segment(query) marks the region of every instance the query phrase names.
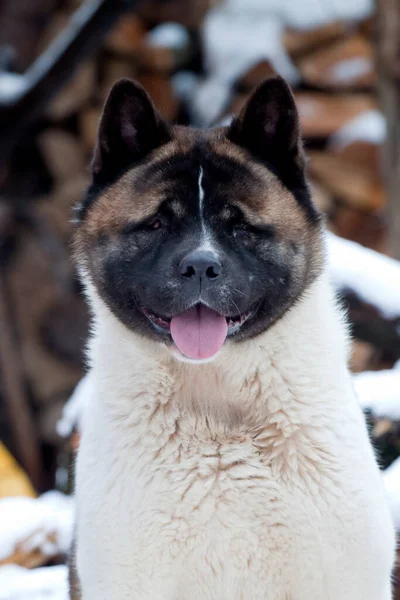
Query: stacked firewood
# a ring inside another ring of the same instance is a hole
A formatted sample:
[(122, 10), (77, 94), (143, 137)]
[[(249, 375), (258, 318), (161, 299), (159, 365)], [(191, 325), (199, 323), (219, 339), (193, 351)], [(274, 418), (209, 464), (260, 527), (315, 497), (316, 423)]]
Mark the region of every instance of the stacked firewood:
[[(89, 180), (91, 156), (103, 103), (113, 82), (122, 77), (134, 77), (146, 87), (166, 120), (180, 123), (215, 124), (238, 112), (252, 87), (280, 70), (270, 56), (260, 57), (221, 84), (224, 93), (217, 98), (204, 87), (211, 73), (207, 24), (211, 14), (225, 5), (215, 0), (141, 0), (134, 11), (126, 13), (105, 38), (99, 50), (80, 65), (68, 83), (57, 93), (8, 162), (0, 165), (0, 247), (2, 252), (0, 298), (0, 324), (13, 340), (14, 353), (3, 350), (0, 369), (15, 372), (27, 398), (39, 443), (53, 449), (61, 444), (55, 426), (65, 402), (82, 375), (85, 338), (88, 332), (88, 315), (69, 256), (74, 203), (78, 202)], [(309, 163), (309, 172), (315, 199), (332, 232), (381, 252), (387, 252), (387, 226), (384, 219), (385, 199), (380, 163), (381, 147), (384, 137), (384, 120), (379, 110), (376, 70), (374, 64), (374, 16), (352, 21), (338, 20), (302, 29), (284, 26), (281, 33), (281, 46), (296, 75), (290, 79), (298, 105)], [(0, 5), (0, 36), (12, 49), (14, 68), (23, 71), (64, 28), (80, 2), (74, 0), (3, 1)], [(354, 343), (351, 364), (354, 372), (391, 367), (400, 356), (399, 319), (382, 315), (378, 307), (369, 305), (351, 289), (344, 292), (357, 337)], [(0, 423), (1, 432), (19, 457), (14, 428), (6, 421)], [(198, 108), (201, 97), (212, 110), (210, 119)], [(3, 403), (11, 390), (0, 388)], [(50, 473), (55, 469), (54, 452), (50, 459)], [(248, 41), (237, 39), (238, 47)]]

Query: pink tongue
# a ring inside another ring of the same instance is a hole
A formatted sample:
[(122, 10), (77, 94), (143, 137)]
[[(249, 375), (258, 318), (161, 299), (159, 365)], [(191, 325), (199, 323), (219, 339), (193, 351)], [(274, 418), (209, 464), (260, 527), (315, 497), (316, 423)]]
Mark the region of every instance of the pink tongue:
[(225, 318), (214, 311), (202, 305), (195, 307), (180, 315), (172, 318), (170, 326), (171, 334), (174, 341), (179, 350), (187, 357), (193, 359), (206, 359), (215, 355), (221, 348), (226, 338), (228, 329), (227, 323)]

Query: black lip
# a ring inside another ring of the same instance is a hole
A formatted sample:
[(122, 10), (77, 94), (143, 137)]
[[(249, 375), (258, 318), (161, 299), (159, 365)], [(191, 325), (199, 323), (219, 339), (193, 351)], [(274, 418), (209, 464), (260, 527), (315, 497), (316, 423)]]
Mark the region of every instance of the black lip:
[[(254, 317), (259, 307), (259, 303), (258, 303), (243, 313), (233, 316), (229, 316), (223, 315), (227, 321), (228, 327), (228, 336), (234, 334), (249, 320)], [(158, 330), (170, 335), (170, 325), (172, 318), (167, 317), (156, 314), (143, 307), (141, 307), (142, 312), (155, 327)], [(186, 310), (189, 310), (191, 307)]]
[(161, 329), (164, 332), (170, 334), (170, 325), (171, 319), (166, 317), (162, 317), (154, 313), (143, 307), (141, 307), (142, 312), (147, 318), (157, 329)]

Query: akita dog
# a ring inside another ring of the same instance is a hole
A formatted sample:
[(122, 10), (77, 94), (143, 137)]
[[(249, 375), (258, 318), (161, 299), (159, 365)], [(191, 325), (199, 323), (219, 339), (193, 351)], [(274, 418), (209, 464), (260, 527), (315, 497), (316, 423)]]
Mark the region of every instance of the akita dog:
[(390, 600), (395, 541), (381, 478), (347, 366), (348, 346), (347, 326), (326, 274), (323, 227), (308, 188), (295, 101), (286, 83), (278, 77), (262, 83), (230, 126), (205, 131), (166, 125), (141, 86), (125, 79), (114, 86), (104, 109), (93, 164), (93, 183), (80, 209), (74, 251), (94, 316), (89, 356), (94, 393), (87, 407), (77, 465), (77, 566), (82, 600)]

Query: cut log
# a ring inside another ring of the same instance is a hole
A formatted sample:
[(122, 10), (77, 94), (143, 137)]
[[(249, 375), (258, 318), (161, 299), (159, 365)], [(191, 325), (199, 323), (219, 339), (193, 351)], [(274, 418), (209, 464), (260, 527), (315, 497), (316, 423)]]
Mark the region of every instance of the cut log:
[(311, 138), (320, 138), (328, 137), (341, 128), (346, 123), (363, 112), (377, 108), (377, 102), (373, 96), (368, 94), (343, 94), (333, 95), (322, 93), (304, 92), (295, 92), (295, 97), (299, 112), (302, 126), (303, 136)]
[(136, 60), (139, 68), (146, 70), (166, 73), (170, 73), (185, 66), (190, 60), (194, 53), (193, 39), (189, 35), (188, 31), (183, 26), (176, 23), (165, 23), (155, 28), (146, 36), (136, 52)]
[(182, 24), (190, 29), (198, 30), (207, 12), (213, 5), (217, 4), (220, 0), (192, 0), (189, 2), (186, 0), (142, 0), (139, 5), (137, 11), (140, 17), (153, 24), (167, 22), (176, 22)]
[(376, 82), (376, 76), (373, 63), (374, 53), (372, 43), (359, 34), (355, 35), (320, 48), (297, 61), (297, 65), (302, 75), (304, 82), (317, 88), (339, 90), (366, 88), (374, 86)]
[(342, 146), (343, 147), (332, 147), (332, 153), (340, 156), (351, 163), (355, 163), (373, 172), (380, 181), (381, 179), (381, 152), (382, 150), (381, 145), (373, 142), (357, 140)]
[[(41, 335), (41, 325), (54, 306), (62, 297), (66, 302), (72, 291), (67, 288), (73, 286), (71, 265), (67, 259), (68, 253), (66, 248), (53, 230), (49, 235), (46, 230), (42, 233), (26, 232), (19, 240), (18, 249), (13, 256), (13, 268), (8, 270), (6, 282), (13, 308), (15, 326), (20, 334), (20, 355), (19, 365), (23, 365), (24, 371), (33, 395), (38, 404), (50, 402), (66, 390), (72, 389), (81, 376), (82, 368), (59, 360), (44, 344)], [(40, 221), (42, 229), (45, 227), (43, 217)], [(27, 441), (23, 442), (27, 448)], [(51, 229), (54, 223), (50, 223)], [(28, 414), (25, 409), (24, 414)]]
[(385, 254), (388, 252), (387, 228), (382, 211), (362, 211), (356, 208), (340, 203), (336, 208), (331, 226), (336, 234), (343, 238), (354, 241), (364, 246)]
[(393, 357), (393, 361), (397, 361), (400, 357), (400, 332), (399, 334), (400, 319), (394, 320), (384, 318), (374, 306), (366, 304), (357, 295), (350, 291), (343, 292), (343, 296), (351, 325), (352, 335), (358, 339), (373, 345), (375, 347), (389, 354)]
[(336, 21), (323, 26), (309, 30), (300, 30), (289, 28), (286, 29), (283, 36), (283, 43), (286, 50), (291, 57), (295, 58), (319, 47), (343, 37), (348, 29), (348, 25), (342, 21)]
[(93, 61), (89, 61), (78, 68), (71, 80), (61, 89), (50, 103), (47, 110), (47, 115), (52, 119), (56, 121), (62, 120), (79, 111), (88, 103), (93, 93), (95, 85), (95, 66)]
[[(14, 551), (7, 558), (0, 560), (0, 567), (3, 566), (13, 564), (26, 568), (33, 569), (47, 564), (51, 559), (56, 557), (58, 553), (56, 549), (52, 552), (49, 551), (44, 553), (41, 547), (44, 547), (48, 549), (55, 548), (55, 535), (38, 532), (35, 532), (17, 545)], [(39, 536), (41, 548), (36, 545), (36, 540)]]
[(79, 116), (80, 126), (80, 131), (85, 148), (88, 152), (93, 152), (96, 142), (99, 123), (102, 112), (102, 106), (96, 106), (87, 108), (81, 112)]
[(239, 92), (248, 92), (258, 85), (264, 80), (268, 78), (273, 77), (276, 73), (270, 62), (266, 60), (263, 60), (256, 63), (241, 76), (236, 82), (235, 87)]
[(166, 120), (173, 122), (175, 121), (178, 115), (179, 107), (179, 102), (175, 94), (169, 77), (161, 74), (157, 74), (140, 74), (137, 79), (147, 91), (151, 97), (155, 105)]
[(19, 497), (5, 498), (1, 500), (1, 507), (0, 518), (2, 529), (2, 543), (0, 554), (0, 565), (15, 564), (29, 568), (45, 564), (68, 551), (73, 533), (74, 515), (74, 503), (73, 499), (58, 492), (54, 491), (37, 498)]
[(119, 58), (110, 58), (104, 61), (102, 67), (99, 84), (98, 98), (100, 103), (104, 103), (113, 85), (121, 78), (129, 78), (131, 79), (136, 77), (137, 70), (132, 60), (124, 58)]
[[(8, 158), (24, 137), (27, 128), (40, 116), (45, 112), (49, 102), (75, 71), (76, 67), (92, 52), (97, 48), (103, 35), (111, 28), (117, 18), (129, 8), (126, 0), (98, 0), (94, 2), (85, 2), (74, 14), (66, 30), (40, 56), (23, 76), (7, 73), (0, 73), (2, 81), (0, 88), (0, 120), (2, 132), (0, 139), (0, 154), (3, 161)], [(131, 0), (131, 5), (135, 4), (135, 0)]]
[(16, 450), (16, 454), (34, 486), (39, 487), (41, 482), (40, 459), (39, 440), (36, 432), (26, 387), (25, 374), (22, 369), (22, 361), (11, 324), (10, 313), (8, 309), (9, 299), (6, 295), (6, 286), (4, 274), (0, 271), (0, 367), (2, 386), (8, 416), (11, 426), (12, 435)]
[(387, 137), (384, 147), (384, 158), (383, 163), (388, 201), (387, 212), (390, 225), (389, 233), (392, 256), (400, 260), (400, 121), (400, 3), (396, 0), (378, 0), (377, 5), (378, 9), (377, 30), (378, 35), (377, 54), (377, 62), (379, 78), (380, 98), (383, 111), (387, 119)]
[(105, 44), (106, 48), (120, 55), (134, 56), (138, 50), (146, 35), (147, 29), (142, 20), (135, 14), (127, 15), (120, 19), (107, 38)]
[(39, 135), (38, 142), (45, 161), (50, 173), (55, 181), (56, 185), (59, 185), (70, 179), (75, 177), (80, 173), (84, 171), (86, 160), (82, 145), (77, 137), (65, 131), (58, 129), (48, 129)]
[(358, 29), (363, 36), (369, 39), (373, 42), (376, 43), (377, 25), (377, 18), (375, 13), (374, 15), (363, 20), (358, 24)]
[(25, 0), (3, 0), (0, 4), (1, 11), (0, 28), (0, 38), (2, 46), (8, 46), (13, 48), (14, 54), (13, 67), (19, 72), (25, 71), (36, 57), (47, 20), (49, 14), (53, 13), (56, 7), (57, 0), (35, 0), (35, 2), (28, 2)]
[(373, 364), (374, 358), (376, 356), (377, 352), (374, 346), (368, 343), (357, 340), (353, 340), (352, 343), (351, 355), (349, 364), (350, 368), (353, 373), (359, 373), (371, 369)]
[(309, 153), (310, 160), (309, 165), (309, 169), (311, 176), (333, 194), (341, 199), (351, 207), (368, 211), (377, 210), (384, 206), (385, 197), (383, 188), (380, 180), (374, 172), (356, 162), (350, 162), (339, 154), (318, 151), (314, 151)]

